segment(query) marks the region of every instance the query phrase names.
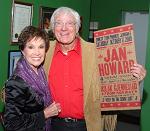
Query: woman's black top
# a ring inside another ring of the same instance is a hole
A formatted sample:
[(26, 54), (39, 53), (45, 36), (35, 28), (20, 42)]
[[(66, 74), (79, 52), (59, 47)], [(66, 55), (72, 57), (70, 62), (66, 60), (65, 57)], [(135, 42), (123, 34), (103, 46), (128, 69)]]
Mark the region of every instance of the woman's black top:
[(4, 120), (4, 124), (6, 131), (44, 131), (45, 123), (44, 110), (43, 112), (44, 106), (44, 104), (43, 99), (38, 98), (36, 94), (31, 88), (23, 79), (18, 76), (13, 76), (6, 82), (5, 87), (5, 103)]

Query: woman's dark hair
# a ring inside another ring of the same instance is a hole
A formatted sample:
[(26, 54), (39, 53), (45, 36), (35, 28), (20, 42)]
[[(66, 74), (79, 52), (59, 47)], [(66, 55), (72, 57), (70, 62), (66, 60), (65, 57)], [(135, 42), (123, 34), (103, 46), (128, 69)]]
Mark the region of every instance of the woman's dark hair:
[(20, 36), (19, 34), (18, 40), (19, 44), (18, 42), (19, 48), (20, 50), (24, 50), (25, 47), (27, 43), (28, 42), (34, 38), (34, 37), (38, 38), (42, 38), (45, 42), (46, 50), (47, 51), (49, 47), (49, 38), (46, 32), (45, 31), (40, 29), (33, 26), (28, 26), (26, 27), (22, 30)]

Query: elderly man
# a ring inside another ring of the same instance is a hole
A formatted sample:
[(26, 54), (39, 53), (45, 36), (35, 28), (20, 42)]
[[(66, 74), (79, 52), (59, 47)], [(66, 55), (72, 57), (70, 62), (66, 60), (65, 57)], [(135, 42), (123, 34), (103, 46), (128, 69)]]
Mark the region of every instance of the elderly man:
[[(58, 116), (52, 119), (52, 129), (55, 131), (101, 131), (101, 122), (100, 99), (100, 92), (99, 88), (100, 84), (98, 74), (98, 69), (96, 57), (96, 46), (92, 43), (86, 42), (80, 37), (78, 33), (80, 26), (80, 17), (78, 13), (72, 9), (67, 7), (61, 7), (56, 9), (51, 17), (51, 21), (52, 29), (56, 37), (56, 41), (50, 43), (50, 48), (47, 54), (44, 65), (47, 75), (50, 87), (54, 101), (60, 103), (61, 107), (61, 111)], [(135, 72), (138, 77), (142, 71), (143, 74), (143, 67), (133, 68), (133, 75)]]

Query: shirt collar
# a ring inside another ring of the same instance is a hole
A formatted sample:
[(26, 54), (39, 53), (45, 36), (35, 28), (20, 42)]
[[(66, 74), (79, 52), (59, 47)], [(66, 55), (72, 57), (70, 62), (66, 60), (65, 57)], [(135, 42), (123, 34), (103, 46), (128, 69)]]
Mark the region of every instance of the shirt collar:
[[(76, 40), (75, 47), (70, 51), (74, 51), (79, 55), (80, 55), (81, 49), (81, 45), (80, 38), (77, 37)], [(57, 55), (58, 51), (59, 52), (63, 53), (61, 49), (61, 46), (59, 42), (57, 42), (56, 45), (55, 52), (54, 50), (54, 55)]]

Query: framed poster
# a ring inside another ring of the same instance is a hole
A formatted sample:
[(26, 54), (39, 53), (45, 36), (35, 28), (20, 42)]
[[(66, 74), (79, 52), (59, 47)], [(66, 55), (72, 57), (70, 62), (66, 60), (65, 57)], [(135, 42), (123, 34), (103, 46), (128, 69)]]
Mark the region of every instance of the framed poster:
[(14, 51), (13, 49), (13, 51), (9, 51), (9, 62), (8, 73), (8, 77), (11, 76), (16, 66), (17, 61), (18, 61), (21, 56), (21, 52), (18, 50)]
[(21, 32), (21, 30), (27, 26), (31, 25), (32, 21), (32, 9), (33, 11), (32, 7), (33, 8), (32, 4), (26, 3), (24, 3), (13, 1), (12, 8), (12, 15), (11, 30), (11, 42), (13, 43), (17, 43), (18, 41), (18, 37)]
[(45, 7), (41, 7), (40, 10), (40, 28), (46, 31), (48, 34), (50, 40), (54, 40), (55, 38), (51, 28), (50, 19), (52, 15), (52, 14), (56, 8)]

